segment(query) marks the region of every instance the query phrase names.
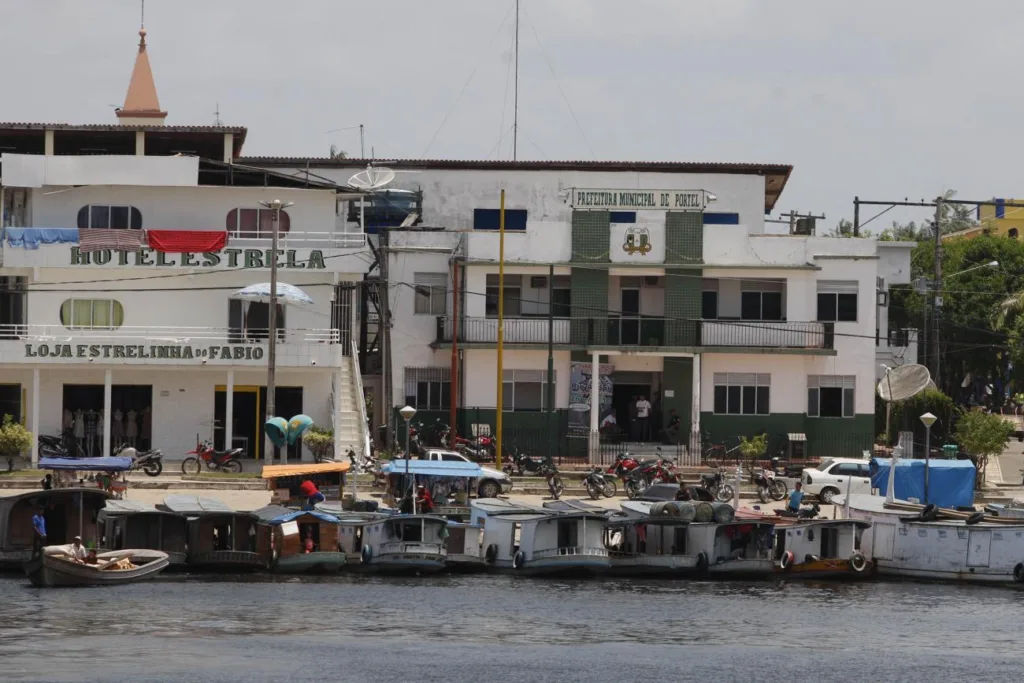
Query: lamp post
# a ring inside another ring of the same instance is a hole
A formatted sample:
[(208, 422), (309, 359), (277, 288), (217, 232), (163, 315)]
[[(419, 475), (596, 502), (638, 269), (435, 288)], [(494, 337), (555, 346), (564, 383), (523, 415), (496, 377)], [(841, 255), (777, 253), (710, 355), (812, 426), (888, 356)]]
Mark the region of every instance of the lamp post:
[[(267, 393), (265, 421), (275, 416), (276, 375), (277, 299), (277, 261), (280, 211), (291, 206), (295, 203), (275, 199), (268, 201), (259, 201), (261, 205), (271, 211), (272, 237), (272, 255), (270, 267), (270, 284), (268, 354), (267, 387)], [(264, 454), (264, 461), (271, 461), (274, 447), (272, 443), (265, 444), (266, 450)], [(286, 450), (282, 458), (286, 458)]]
[[(405, 476), (407, 484), (412, 490), (412, 485), (409, 479), (410, 443), (410, 421), (417, 412), (415, 408), (407, 405), (400, 409), (400, 414), (405, 421), (406, 426), (405, 445)], [(416, 512), (415, 491), (410, 491), (412, 502), (412, 509), (414, 515)]]
[(937, 421), (937, 417), (929, 412), (920, 416), (920, 420), (926, 426), (926, 447), (925, 458), (924, 481), (924, 503), (926, 506), (929, 502), (929, 476), (930, 454), (930, 431), (933, 424)]

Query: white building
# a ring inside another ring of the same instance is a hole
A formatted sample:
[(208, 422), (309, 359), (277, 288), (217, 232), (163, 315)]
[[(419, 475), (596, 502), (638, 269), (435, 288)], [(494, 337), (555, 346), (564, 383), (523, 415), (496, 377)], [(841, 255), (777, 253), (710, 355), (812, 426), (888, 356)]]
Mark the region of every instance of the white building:
[[(874, 439), (875, 384), (879, 362), (910, 353), (892, 349), (883, 317), (885, 288), (908, 280), (911, 244), (817, 237), (801, 222), (795, 234), (767, 234), (764, 216), (775, 205), (792, 169), (783, 165), (671, 163), (422, 161), (382, 161), (398, 172), (395, 181), (367, 207), (367, 233), (386, 232), (391, 317), (391, 407), (412, 404), (426, 422), (449, 417), (453, 340), (458, 348), (457, 408), (460, 432), (494, 427), (497, 398), (498, 218), (501, 189), (506, 190), (503, 395), (505, 437), (542, 454), (549, 442), (556, 453), (599, 453), (597, 433), (611, 413), (628, 441), (660, 441), (675, 412), (681, 427), (666, 438), (691, 457), (719, 442), (732, 449), (740, 437), (766, 432), (777, 449), (806, 448), (816, 455), (861, 453)], [(303, 179), (310, 172), (342, 184), (367, 162), (354, 160), (254, 158), (244, 161)], [(554, 438), (548, 434), (548, 340), (553, 346)], [(643, 394), (654, 406), (647, 425), (635, 420), (634, 402)], [(602, 406), (591, 411), (590, 377), (596, 370), (602, 377)], [(457, 336), (452, 338), (457, 289)]]
[[(121, 442), (162, 449), (167, 458), (181, 458), (200, 438), (244, 448), (250, 458), (262, 456), (269, 331), (269, 305), (232, 299), (232, 293), (245, 286), (269, 281), (272, 215), (260, 203), (277, 199), (294, 204), (280, 213), (279, 280), (302, 288), (314, 301), (313, 306), (282, 306), (278, 321), (276, 413), (286, 419), (302, 412), (335, 432), (335, 448), (361, 450), (365, 434), (358, 372), (353, 354), (356, 292), (369, 264), (365, 235), (337, 217), (354, 195), (329, 183), (301, 181), (235, 164), (247, 131), (242, 127), (165, 125), (153, 82), (143, 33), (129, 91), (117, 125), (0, 124), (0, 223), (4, 228), (0, 270), (0, 410), (24, 421), (35, 435), (67, 432), (90, 455), (108, 454)], [(310, 456), (293, 446), (289, 458)]]

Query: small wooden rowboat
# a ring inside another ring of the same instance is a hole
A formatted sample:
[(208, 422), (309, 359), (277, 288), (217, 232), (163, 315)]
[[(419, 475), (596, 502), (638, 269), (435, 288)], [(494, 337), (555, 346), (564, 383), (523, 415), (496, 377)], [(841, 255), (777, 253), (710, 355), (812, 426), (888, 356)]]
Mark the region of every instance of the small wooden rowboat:
[(69, 545), (47, 546), (41, 555), (31, 559), (25, 565), (26, 574), (34, 586), (42, 587), (118, 585), (152, 579), (169, 565), (169, 557), (165, 552), (147, 549), (110, 551), (98, 554), (96, 564), (85, 564), (71, 560)]

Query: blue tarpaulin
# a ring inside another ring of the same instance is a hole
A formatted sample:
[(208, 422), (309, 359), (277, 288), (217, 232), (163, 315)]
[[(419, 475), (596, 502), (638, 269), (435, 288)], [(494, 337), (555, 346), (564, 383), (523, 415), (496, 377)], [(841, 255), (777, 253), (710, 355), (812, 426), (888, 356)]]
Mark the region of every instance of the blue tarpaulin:
[(112, 472), (129, 470), (132, 463), (132, 457), (101, 457), (97, 458), (40, 458), (38, 465), (40, 469), (49, 470), (92, 471)]
[[(969, 460), (941, 460), (931, 459), (929, 469), (929, 493), (927, 502), (948, 508), (973, 505), (976, 470), (974, 464)], [(896, 498), (902, 500), (913, 498), (925, 504), (924, 485), (925, 461), (921, 459), (902, 459), (897, 464), (894, 492)], [(884, 458), (876, 458), (871, 461), (872, 487), (877, 489), (881, 495), (886, 495), (892, 460)]]

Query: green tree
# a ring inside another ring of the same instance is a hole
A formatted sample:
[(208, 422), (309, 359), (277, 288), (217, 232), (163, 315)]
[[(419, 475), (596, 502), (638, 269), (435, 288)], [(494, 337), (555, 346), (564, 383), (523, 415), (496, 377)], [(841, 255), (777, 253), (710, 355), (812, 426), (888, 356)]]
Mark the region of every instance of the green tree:
[(310, 452), (316, 458), (325, 458), (333, 455), (333, 431), (328, 429), (321, 428), (313, 425), (302, 435), (302, 443)]
[(989, 457), (1001, 454), (1008, 444), (1015, 426), (998, 414), (975, 410), (973, 411), (961, 411), (955, 431), (957, 440), (961, 448), (969, 454), (977, 469), (977, 487), (980, 488), (984, 482)]
[(7, 458), (8, 471), (12, 471), (14, 467), (14, 460), (32, 448), (33, 434), (19, 422), (15, 421), (10, 414), (5, 414), (0, 425), (0, 456)]
[(738, 447), (741, 454), (744, 458), (751, 461), (755, 461), (763, 457), (767, 451), (768, 443), (768, 438), (767, 434), (764, 433), (750, 438), (743, 436), (740, 437), (740, 442)]
[[(953, 400), (947, 395), (936, 389), (926, 389), (910, 399), (892, 404), (890, 419), (890, 433), (886, 436), (885, 443), (889, 445), (895, 444), (899, 431), (914, 431), (915, 441), (923, 441), (925, 429), (919, 419), (920, 415), (930, 412), (938, 418), (931, 431), (933, 439), (940, 441), (952, 435), (953, 423), (957, 413)], [(876, 397), (876, 424), (879, 431), (883, 433), (886, 420), (886, 406), (884, 401)]]

